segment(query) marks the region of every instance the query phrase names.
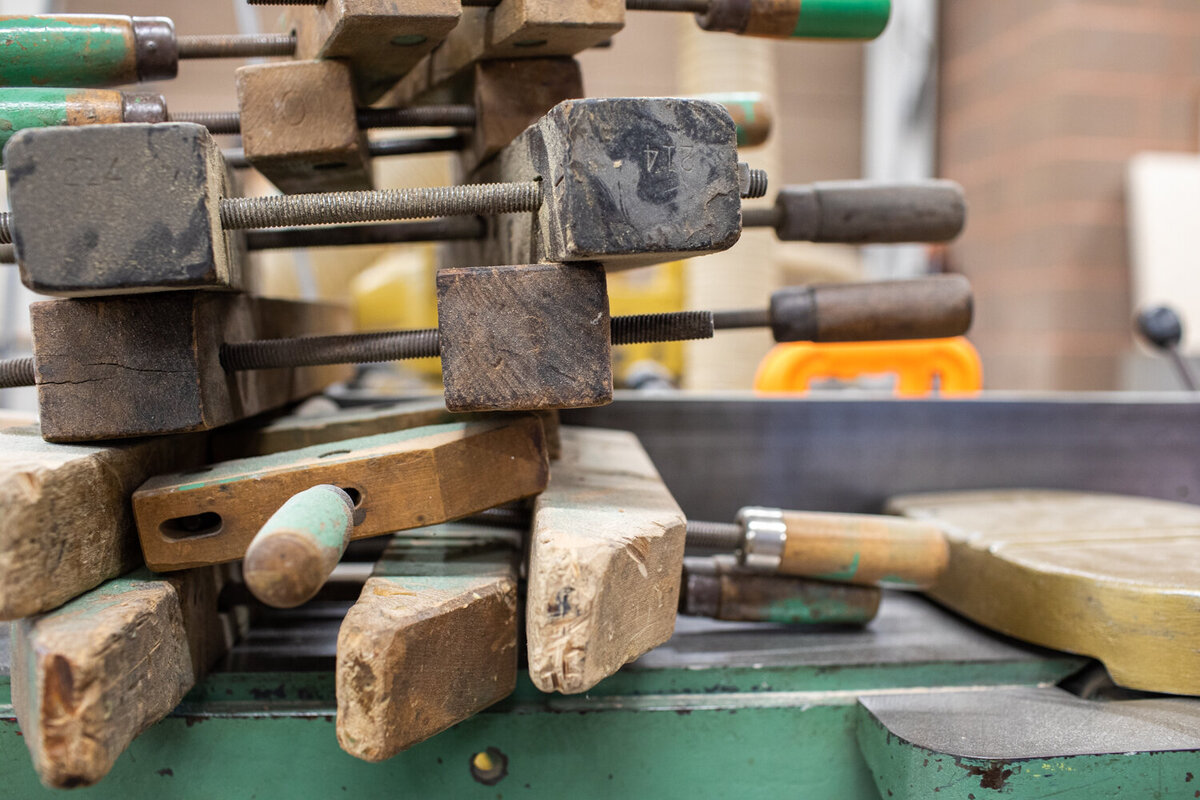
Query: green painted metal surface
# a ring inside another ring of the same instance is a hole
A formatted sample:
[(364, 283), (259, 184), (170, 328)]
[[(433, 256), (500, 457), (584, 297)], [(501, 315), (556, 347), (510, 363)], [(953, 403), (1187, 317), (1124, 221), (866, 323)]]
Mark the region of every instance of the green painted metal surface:
[(14, 16), (0, 18), (0, 86), (41, 86), (86, 87), (108, 85), (125, 82), (131, 73), (134, 56), (132, 34), (127, 17), (94, 17)]
[(1056, 800), (1098, 800), (1102, 798), (1136, 798), (1140, 800), (1200, 797), (1200, 754), (1193, 750), (1114, 753), (1021, 759), (987, 759), (948, 755), (921, 747), (891, 733), (879, 720), (861, 706), (857, 712), (857, 739), (863, 756), (873, 769), (879, 794), (893, 800), (924, 800), (929, 797), (950, 800), (983, 800), (994, 797), (1037, 798), (1052, 797)]
[[(623, 670), (582, 696), (543, 695), (522, 674), (515, 694), (502, 703), (380, 765), (358, 761), (338, 749), (335, 734), (334, 680), (331, 673), (216, 673), (191, 692), (174, 714), (137, 739), (105, 780), (93, 788), (73, 790), (73, 796), (128, 800), (132, 797), (214, 798), (443, 797), (763, 797), (875, 798), (874, 784), (855, 743), (855, 698), (864, 691), (905, 690), (915, 686), (1043, 683), (1056, 681), (1077, 669), (1081, 660), (1065, 657), (980, 663), (916, 663), (847, 667), (811, 666)], [(0, 707), (0, 766), (10, 797), (33, 798), (58, 794), (39, 786), (9, 706)], [(468, 765), (474, 754), (492, 746), (507, 758), (507, 776), (491, 788), (476, 781)]]
[(0, 90), (0, 150), (15, 132), (28, 128), (37, 128), (67, 125), (67, 95), (75, 93), (76, 89), (19, 87)]
[(799, 38), (842, 39), (872, 39), (880, 35), (886, 27), (891, 13), (891, 0), (802, 0), (799, 17), (792, 36)]

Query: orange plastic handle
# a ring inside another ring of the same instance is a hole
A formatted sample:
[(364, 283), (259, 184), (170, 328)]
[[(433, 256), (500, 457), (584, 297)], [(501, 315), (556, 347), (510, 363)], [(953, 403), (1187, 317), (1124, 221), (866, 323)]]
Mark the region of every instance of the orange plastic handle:
[(818, 343), (802, 342), (779, 344), (770, 351), (759, 366), (754, 385), (757, 391), (769, 393), (787, 393), (806, 392), (814, 379), (832, 378), (849, 381), (864, 375), (881, 374), (897, 374), (896, 394), (905, 398), (932, 394), (935, 377), (939, 380), (939, 390), (942, 395), (976, 394), (982, 387), (982, 364), (977, 351), (964, 337), (946, 339), (840, 343)]

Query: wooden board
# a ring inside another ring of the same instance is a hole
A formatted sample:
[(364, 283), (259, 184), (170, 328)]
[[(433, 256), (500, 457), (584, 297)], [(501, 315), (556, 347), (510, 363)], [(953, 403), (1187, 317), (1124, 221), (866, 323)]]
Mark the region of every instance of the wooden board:
[(422, 531), (437, 538), (394, 537), (340, 628), (337, 649), (337, 736), (343, 750), (367, 761), (382, 761), (467, 718), (510, 694), (515, 687), (517, 664), (517, 565), (522, 537), (511, 532), (479, 525), (455, 524)]
[(350, 322), (346, 309), (332, 305), (257, 298), (239, 294), (177, 292), (152, 295), (40, 302), (30, 306), (42, 434), (49, 441), (87, 441), (208, 430), (270, 410), (313, 393), (352, 374), (352, 367), (335, 366), (225, 372), (218, 359), (222, 343), (347, 332)]
[(944, 526), (950, 543), (950, 566), (931, 591), (933, 598), (979, 623), (1026, 641), (1100, 659), (1116, 683), (1130, 688), (1178, 694), (1200, 694), (1200, 507), (1138, 497), (1034, 490), (1001, 490), (997, 491), (910, 495), (893, 498), (889, 510)]
[(376, 536), (456, 519), (543, 491), (547, 483), (548, 463), (541, 421), (529, 415), (494, 422), (454, 423), (325, 444), (275, 455), (228, 461), (193, 472), (164, 475), (148, 480), (133, 496), (133, 506), (146, 563), (154, 570), (167, 571), (242, 559), (251, 540), (269, 517), (297, 492), (325, 483), (344, 489), (355, 501), (356, 520), (351, 539)]
[(681, 579), (686, 519), (635, 436), (628, 432), (563, 428), (563, 460), (555, 464), (547, 490), (536, 499), (529, 558), (526, 621), (530, 678), (539, 689), (569, 694), (584, 692), (628, 662), (667, 640), (673, 631)]
[(0, 431), (0, 620), (12, 620), (49, 610), (139, 565), (140, 559), (129, 498), (135, 488), (152, 475), (203, 463), (204, 436), (167, 437), (112, 446), (61, 445), (44, 442), (37, 427), (13, 427)]
[[(486, 421), (506, 418), (498, 414), (469, 414), (448, 412), (441, 395), (392, 402), (383, 400), (378, 405), (356, 406), (319, 414), (291, 414), (280, 417), (264, 425), (256, 421), (223, 429), (211, 434), (210, 459), (216, 461), (270, 454), (348, 439), (458, 421)], [(548, 453), (551, 459), (557, 459), (561, 453), (558, 428), (559, 416), (555, 409), (532, 412), (542, 421)]]
[(474, 267), (439, 270), (437, 277), (438, 312), (446, 408), (457, 411), (522, 410), (588, 407), (611, 403), (613, 389), (610, 322), (605, 272), (595, 265), (561, 265), (537, 264), (522, 266)]
[(109, 582), (53, 612), (12, 623), (12, 697), (23, 738), (42, 782), (53, 789), (89, 785), (104, 777), (127, 746), (139, 734), (169, 713), (210, 665), (233, 644), (216, 608), (220, 582), (217, 569), (204, 569), (162, 579), (144, 570)]

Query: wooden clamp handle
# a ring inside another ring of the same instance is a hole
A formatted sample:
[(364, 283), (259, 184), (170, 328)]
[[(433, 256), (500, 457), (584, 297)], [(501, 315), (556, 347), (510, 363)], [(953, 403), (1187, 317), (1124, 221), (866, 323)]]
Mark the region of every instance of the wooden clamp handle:
[(861, 585), (886, 584), (915, 589), (927, 588), (934, 584), (947, 565), (950, 552), (941, 529), (934, 525), (877, 515), (782, 511), (771, 509), (744, 509), (739, 516), (746, 529), (745, 561), (750, 566), (772, 566), (779, 573)]
[(354, 501), (343, 489), (330, 485), (319, 485), (293, 495), (268, 520), (253, 539), (246, 553), (243, 566), (244, 579), (249, 589), (261, 601), (276, 608), (291, 608), (308, 601), (321, 589), (346, 549), (354, 523)]

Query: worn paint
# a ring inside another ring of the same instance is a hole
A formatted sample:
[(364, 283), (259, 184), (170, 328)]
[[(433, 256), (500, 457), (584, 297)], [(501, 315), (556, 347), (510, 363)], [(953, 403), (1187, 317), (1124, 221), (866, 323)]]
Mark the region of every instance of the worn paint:
[(850, 581), (857, 575), (861, 553), (854, 553), (852, 560), (845, 566), (814, 576), (823, 580), (838, 581)]
[(800, 5), (800, 13), (791, 36), (797, 38), (842, 39), (872, 39), (880, 35), (887, 26), (891, 11), (891, 0), (803, 0)]
[(763, 620), (777, 623), (790, 624), (864, 624), (873, 619), (878, 607), (878, 597), (875, 603), (852, 602), (855, 598), (848, 599), (835, 593), (809, 593), (808, 595), (776, 599), (766, 607)]
[(0, 90), (0, 149), (18, 130), (66, 125), (97, 124), (111, 124), (121, 122), (124, 115), (121, 92), (102, 90), (87, 90), (47, 87), (16, 87)]
[(115, 85), (137, 81), (136, 58), (132, 25), (129, 17), (102, 15), (14, 16), (0, 16), (0, 86), (58, 86), (81, 87)]

